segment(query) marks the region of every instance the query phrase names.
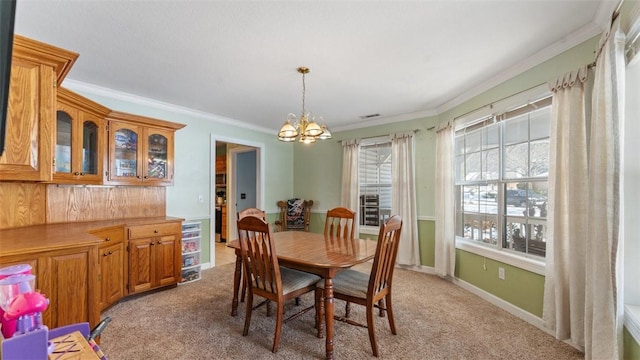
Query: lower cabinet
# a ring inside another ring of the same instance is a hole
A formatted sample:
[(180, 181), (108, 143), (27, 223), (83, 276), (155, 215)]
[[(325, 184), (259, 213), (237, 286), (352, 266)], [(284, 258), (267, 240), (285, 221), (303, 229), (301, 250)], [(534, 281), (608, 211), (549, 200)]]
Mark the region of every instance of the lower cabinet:
[(127, 261), (124, 238), (124, 226), (118, 226), (116, 227), (108, 228), (91, 231), (92, 234), (102, 239), (102, 243), (99, 246), (99, 252), (98, 256), (99, 268), (98, 281), (100, 286), (99, 309), (103, 310), (120, 300), (125, 294), (125, 278)]
[(178, 284), (181, 278), (181, 222), (148, 225), (132, 226), (128, 228), (129, 250), (129, 282), (128, 293), (132, 294), (166, 286)]
[(98, 324), (100, 312), (98, 307), (99, 285), (93, 280), (97, 278), (98, 246), (85, 246), (60, 250), (5, 257), (0, 257), (0, 267), (18, 264), (28, 264), (32, 266), (32, 271), (36, 276), (36, 288), (48, 298), (50, 302), (48, 308), (43, 314), (43, 321), (49, 328), (53, 328), (80, 322), (89, 322), (92, 327)]

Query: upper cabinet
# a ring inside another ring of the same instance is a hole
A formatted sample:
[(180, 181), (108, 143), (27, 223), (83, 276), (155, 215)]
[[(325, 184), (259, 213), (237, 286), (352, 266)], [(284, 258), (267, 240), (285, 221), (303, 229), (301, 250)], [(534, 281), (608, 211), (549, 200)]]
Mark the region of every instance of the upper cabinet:
[(62, 81), (79, 54), (15, 35), (13, 48), (5, 142), (5, 150), (0, 159), (0, 180), (37, 181), (51, 181), (53, 173), (55, 120), (56, 88)]
[(186, 125), (113, 111), (60, 86), (62, 81), (77, 58), (79, 54), (16, 35), (14, 39), (6, 130), (5, 150), (0, 159), (0, 181), (29, 181), (87, 185), (131, 185), (160, 186), (173, 185), (174, 133)]
[(155, 119), (116, 112), (112, 112), (108, 117), (109, 165), (106, 182), (110, 184), (149, 185), (154, 186), (172, 185), (174, 180), (173, 168), (174, 156), (173, 152), (174, 146), (174, 132), (185, 125)]
[(59, 88), (57, 96), (55, 150), (55, 159), (53, 179), (55, 183), (102, 184), (103, 180), (103, 165), (105, 161), (106, 147), (106, 132), (105, 117), (109, 114), (110, 110), (64, 88)]

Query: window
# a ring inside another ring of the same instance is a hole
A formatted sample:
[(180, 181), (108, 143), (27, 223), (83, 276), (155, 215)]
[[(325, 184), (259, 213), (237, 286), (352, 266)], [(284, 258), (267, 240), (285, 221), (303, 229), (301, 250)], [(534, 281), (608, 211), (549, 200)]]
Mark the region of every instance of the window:
[(551, 97), (532, 103), (500, 115), (484, 118), (456, 129), (454, 151), (455, 156), (456, 216), (456, 236), (488, 246), (530, 256), (544, 257), (546, 252), (546, 226), (549, 159), (549, 140), (551, 117)]
[(391, 140), (386, 138), (376, 140), (370, 139), (361, 143), (359, 155), (359, 180), (360, 216), (360, 225), (377, 227), (383, 221), (390, 216), (391, 206), (392, 174), (391, 176)]

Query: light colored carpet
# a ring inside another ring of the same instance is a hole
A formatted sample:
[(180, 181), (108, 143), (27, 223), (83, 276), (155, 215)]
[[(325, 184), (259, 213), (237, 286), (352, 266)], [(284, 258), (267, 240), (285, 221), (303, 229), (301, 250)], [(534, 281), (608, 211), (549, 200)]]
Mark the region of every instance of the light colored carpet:
[[(244, 304), (240, 304), (238, 317), (230, 317), (232, 293), (233, 263), (202, 271), (202, 280), (175, 288), (125, 300), (104, 312), (103, 316), (110, 316), (113, 320), (102, 334), (101, 346), (109, 359), (323, 359), (325, 355), (325, 339), (317, 339), (315, 335), (313, 311), (284, 324), (279, 350), (275, 355), (270, 352), (276, 317), (266, 317), (264, 306), (254, 311), (249, 335), (243, 338)], [(375, 317), (381, 359), (584, 359), (583, 354), (577, 350), (461, 288), (435, 276), (399, 269), (394, 275), (394, 309), (398, 335), (391, 335), (386, 318)], [(335, 359), (373, 359), (366, 328), (335, 322)], [(352, 318), (365, 323), (363, 306), (352, 305)], [(313, 303), (313, 293), (302, 297), (302, 306)], [(343, 314), (344, 303), (336, 300), (336, 314)], [(285, 307), (285, 312), (295, 310), (292, 302)]]

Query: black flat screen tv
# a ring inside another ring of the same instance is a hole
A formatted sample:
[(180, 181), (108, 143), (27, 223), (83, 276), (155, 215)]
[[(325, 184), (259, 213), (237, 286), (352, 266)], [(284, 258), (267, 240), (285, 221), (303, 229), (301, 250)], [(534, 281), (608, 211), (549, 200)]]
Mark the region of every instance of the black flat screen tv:
[(7, 122), (7, 118), (9, 95), (10, 78), (12, 54), (15, 16), (16, 0), (0, 0), (0, 156), (4, 153)]

